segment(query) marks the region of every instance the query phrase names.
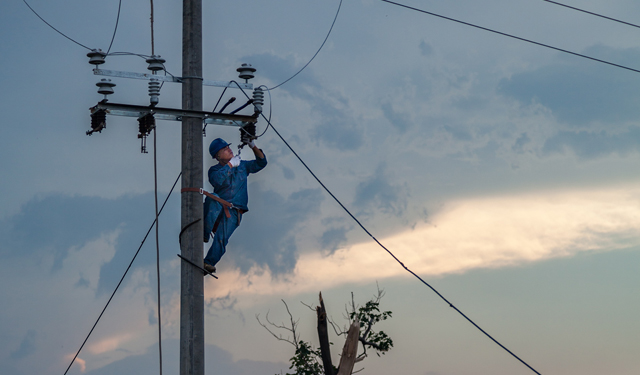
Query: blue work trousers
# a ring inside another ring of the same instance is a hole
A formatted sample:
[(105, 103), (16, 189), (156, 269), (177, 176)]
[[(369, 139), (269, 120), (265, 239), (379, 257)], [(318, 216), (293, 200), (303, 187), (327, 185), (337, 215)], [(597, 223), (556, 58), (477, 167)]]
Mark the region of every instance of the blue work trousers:
[(217, 264), (226, 251), (226, 246), (231, 235), (240, 224), (242, 215), (237, 209), (229, 209), (231, 215), (228, 219), (223, 210), (219, 210), (219, 223), (211, 245), (203, 262), (213, 265)]

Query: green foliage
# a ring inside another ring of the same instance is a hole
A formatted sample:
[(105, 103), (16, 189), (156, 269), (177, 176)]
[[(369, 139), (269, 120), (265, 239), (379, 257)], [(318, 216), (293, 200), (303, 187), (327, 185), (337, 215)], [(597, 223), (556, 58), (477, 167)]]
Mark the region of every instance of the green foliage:
[(350, 319), (352, 320), (356, 319), (360, 321), (361, 327), (360, 340), (365, 348), (368, 346), (376, 350), (376, 355), (384, 354), (393, 347), (393, 340), (383, 331), (376, 332), (372, 329), (375, 324), (388, 319), (392, 317), (392, 311), (387, 311), (381, 312), (379, 308), (379, 299), (368, 301), (365, 305), (361, 307), (356, 311), (350, 313)]
[(320, 375), (324, 373), (323, 366), (319, 363), (318, 358), (320, 358), (321, 354), (319, 349), (313, 350), (310, 344), (302, 340), (299, 340), (294, 357), (290, 358), (291, 364), (290, 369), (295, 369), (295, 373), (288, 373), (285, 375)]
[[(374, 349), (378, 356), (387, 352), (393, 347), (393, 341), (385, 332), (381, 331), (376, 332), (372, 329), (375, 324), (388, 319), (392, 317), (392, 311), (380, 311), (379, 302), (383, 294), (379, 291), (378, 297), (368, 301), (365, 305), (355, 310), (348, 315), (351, 321), (359, 320), (360, 326), (359, 341), (363, 344), (364, 353), (361, 353), (359, 357), (366, 357), (367, 353), (367, 349)], [(296, 371), (285, 375), (322, 375), (325, 373), (321, 358), (322, 356), (320, 348), (313, 349), (311, 345), (303, 340), (300, 340), (295, 344), (296, 348), (295, 354), (290, 360), (291, 364), (290, 369)], [(293, 345), (296, 337), (295, 330), (295, 324), (292, 319), (292, 330), (294, 337), (294, 342), (290, 341)], [(338, 369), (333, 365), (335, 374)]]

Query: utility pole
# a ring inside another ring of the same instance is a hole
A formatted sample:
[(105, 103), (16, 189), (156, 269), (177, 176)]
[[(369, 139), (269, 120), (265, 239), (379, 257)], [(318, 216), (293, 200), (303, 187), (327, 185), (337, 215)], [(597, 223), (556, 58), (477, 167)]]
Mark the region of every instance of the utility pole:
[[(98, 69), (104, 63), (107, 54), (98, 49), (86, 54), (90, 59), (89, 63), (95, 66), (94, 75), (149, 80), (150, 106), (144, 106), (108, 102), (107, 96), (113, 94), (115, 84), (109, 79), (103, 79), (97, 83), (98, 93), (104, 95), (104, 99), (91, 108), (91, 129), (85, 134), (101, 133), (106, 127), (106, 115), (138, 117), (142, 152), (146, 152), (146, 137), (155, 126), (155, 120), (182, 121), (182, 164), (181, 221), (181, 258), (187, 262), (181, 262), (180, 349), (180, 375), (204, 375), (204, 286), (203, 261), (203, 203), (202, 199), (203, 177), (203, 123), (239, 127), (256, 123), (263, 104), (263, 91), (259, 88), (254, 89), (253, 98), (244, 105), (228, 114), (223, 113), (225, 106), (217, 112), (203, 112), (203, 86), (228, 87), (253, 90), (253, 85), (248, 83), (256, 69), (249, 64), (243, 64), (237, 70), (241, 79), (245, 79), (245, 83), (204, 80), (202, 76), (202, 0), (183, 0), (182, 77), (154, 74), (160, 70), (164, 70), (164, 59), (154, 55), (145, 60), (153, 74)], [(157, 106), (160, 87), (160, 81), (182, 83), (182, 109), (177, 109)], [(250, 116), (235, 114), (250, 104), (254, 104), (254, 114)]]
[[(180, 325), (180, 375), (204, 375), (204, 279), (202, 271), (183, 261), (181, 267), (181, 302)], [(182, 72), (183, 76), (182, 93), (182, 109), (202, 111), (202, 0), (183, 0)], [(182, 122), (182, 188), (203, 187), (203, 148), (202, 119), (184, 116)], [(203, 265), (203, 212), (202, 195), (192, 192), (182, 192), (181, 197), (181, 228), (191, 225), (182, 236), (181, 255), (199, 265)]]

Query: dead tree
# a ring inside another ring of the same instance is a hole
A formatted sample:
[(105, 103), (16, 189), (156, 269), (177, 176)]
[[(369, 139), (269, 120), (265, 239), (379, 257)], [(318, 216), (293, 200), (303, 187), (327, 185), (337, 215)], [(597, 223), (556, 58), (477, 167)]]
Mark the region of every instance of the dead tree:
[[(298, 322), (294, 320), (285, 301), (283, 300), (290, 319), (290, 327), (283, 323), (278, 325), (270, 321), (267, 313), (266, 320), (269, 325), (262, 323), (257, 315), (256, 317), (259, 323), (278, 340), (285, 341), (293, 345), (296, 349), (296, 354), (291, 359), (291, 368), (295, 367), (296, 373), (286, 375), (352, 375), (355, 363), (363, 360), (367, 355), (367, 349), (374, 349), (378, 355), (386, 353), (393, 345), (391, 338), (382, 331), (374, 332), (372, 328), (377, 323), (391, 317), (391, 311), (380, 312), (379, 303), (384, 293), (378, 288), (378, 295), (358, 309), (352, 299), (351, 311), (347, 311), (351, 324), (348, 330), (344, 329), (340, 330), (327, 316), (324, 301), (320, 292), (319, 297), (319, 305), (315, 309), (317, 317), (317, 330), (320, 345), (320, 349), (313, 349), (310, 344), (300, 339), (296, 330)], [(328, 327), (329, 323), (338, 336), (344, 335), (346, 338), (338, 369), (332, 364)], [(292, 337), (274, 333), (270, 327), (289, 332)], [(359, 343), (363, 344), (363, 352), (358, 356)], [(304, 304), (311, 309), (311, 306)]]
[(330, 351), (330, 342), (328, 336), (328, 331), (327, 316), (321, 292), (319, 294), (319, 303), (320, 305), (316, 307), (317, 319), (317, 328), (319, 341), (322, 361), (323, 366), (325, 375), (334, 375), (334, 368), (332, 362)]

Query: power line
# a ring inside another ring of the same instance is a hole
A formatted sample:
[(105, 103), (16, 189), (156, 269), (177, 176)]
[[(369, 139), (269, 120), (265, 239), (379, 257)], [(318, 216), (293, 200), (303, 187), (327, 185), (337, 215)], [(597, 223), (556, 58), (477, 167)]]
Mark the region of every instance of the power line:
[(624, 69), (638, 73), (640, 73), (640, 70), (621, 65), (578, 53), (556, 47), (520, 37), (509, 34), (473, 24), (427, 11), (417, 8), (398, 3), (388, 0), (381, 0), (381, 1), (426, 14), (462, 24), (508, 37), (533, 44), (573, 55), (602, 63)]
[(366, 228), (338, 199), (322, 182), (294, 150), (271, 123), (268, 123), (274, 131), (296, 157), (323, 188), (362, 229), (367, 234), (399, 264), (406, 270), (434, 292), (452, 308), (495, 343), (510, 354), (515, 358), (534, 372), (539, 375), (541, 374), (499, 342), (488, 333), (480, 327), (460, 310), (456, 307), (432, 286), (410, 269), (374, 236), (369, 232)]
[(89, 50), (91, 50), (92, 49), (80, 43), (66, 35), (54, 27), (45, 20), (28, 4), (26, 0), (23, 0), (23, 1), (31, 11), (47, 25), (55, 31), (57, 32), (64, 37), (80, 46), (85, 48)]
[(555, 1), (547, 0), (543, 0), (543, 1), (554, 4), (571, 9), (599, 17), (620, 23), (638, 28), (640, 28), (640, 26), (635, 24), (620, 20), (593, 12), (585, 10), (564, 4)]
[[(266, 121), (276, 134), (312, 176), (333, 199), (357, 224), (366, 234), (392, 257), (402, 267), (435, 293), (452, 308), (486, 336), (503, 349), (535, 373), (541, 375), (541, 374), (485, 331), (460, 310), (456, 307), (432, 286), (410, 269), (372, 234), (344, 205), (329, 189), (310, 168), (277, 130), (269, 120), (261, 113), (262, 118)], [(243, 89), (238, 84), (238, 87), (244, 94), (248, 99), (249, 97)]]
[(159, 374), (163, 375), (162, 356), (162, 350), (161, 307), (161, 293), (160, 270), (160, 259), (159, 236), (159, 224), (158, 220), (159, 216), (158, 203), (158, 191), (157, 168), (157, 126), (154, 125), (153, 133), (154, 132), (153, 144), (154, 150), (154, 190), (155, 212), (155, 231), (156, 253), (157, 288), (157, 296), (158, 334), (159, 342), (158, 340), (159, 352)]
[(155, 56), (155, 52), (154, 31), (154, 5), (153, 0), (150, 0), (150, 20), (151, 40), (151, 54)]
[[(48, 26), (55, 31), (64, 37), (76, 44), (86, 49), (91, 50), (92, 49), (83, 44), (82, 44), (63, 33), (49, 23), (42, 17), (30, 6), (26, 0), (22, 0), (25, 4), (36, 16)], [(107, 56), (110, 51), (114, 41), (118, 27), (120, 16), (121, 10), (122, 0), (119, 0), (119, 4), (118, 9), (116, 21), (110, 44), (107, 51)]]
[(342, 0), (340, 0), (339, 6), (331, 26), (324, 40), (319, 48), (313, 56), (299, 71), (289, 78), (281, 83), (267, 90), (272, 90), (277, 88), (283, 85), (295, 77), (300, 73), (313, 61), (325, 44), (329, 37), (331, 33), (336, 21), (341, 8), (342, 2)]
[[(133, 258), (124, 273), (110, 297), (107, 302), (93, 326), (80, 347), (66, 370), (63, 375), (66, 375), (73, 364), (100, 320), (116, 293), (130, 269), (151, 231), (157, 222), (157, 218), (151, 225), (143, 239), (142, 242), (133, 257)], [(173, 191), (182, 174), (180, 172), (158, 213), (160, 215)]]
[(110, 51), (114, 41), (118, 27), (120, 16), (121, 10), (122, 0), (119, 0), (119, 4), (118, 9), (116, 21), (113, 34), (111, 40), (109, 47), (107, 51), (107, 55), (108, 55)]
[[(155, 210), (156, 221), (155, 230), (156, 254), (157, 287), (157, 304), (158, 326), (158, 338), (159, 360), (159, 375), (163, 375), (162, 344), (162, 332), (161, 309), (161, 291), (160, 268), (159, 228), (158, 221), (159, 216), (158, 205), (158, 194), (157, 171), (157, 126), (154, 125), (153, 133), (154, 132), (153, 144), (154, 150), (154, 188)], [(151, 54), (155, 56), (154, 29), (154, 5), (153, 0), (150, 0), (150, 19), (151, 41)], [(165, 75), (167, 73), (165, 69)]]

